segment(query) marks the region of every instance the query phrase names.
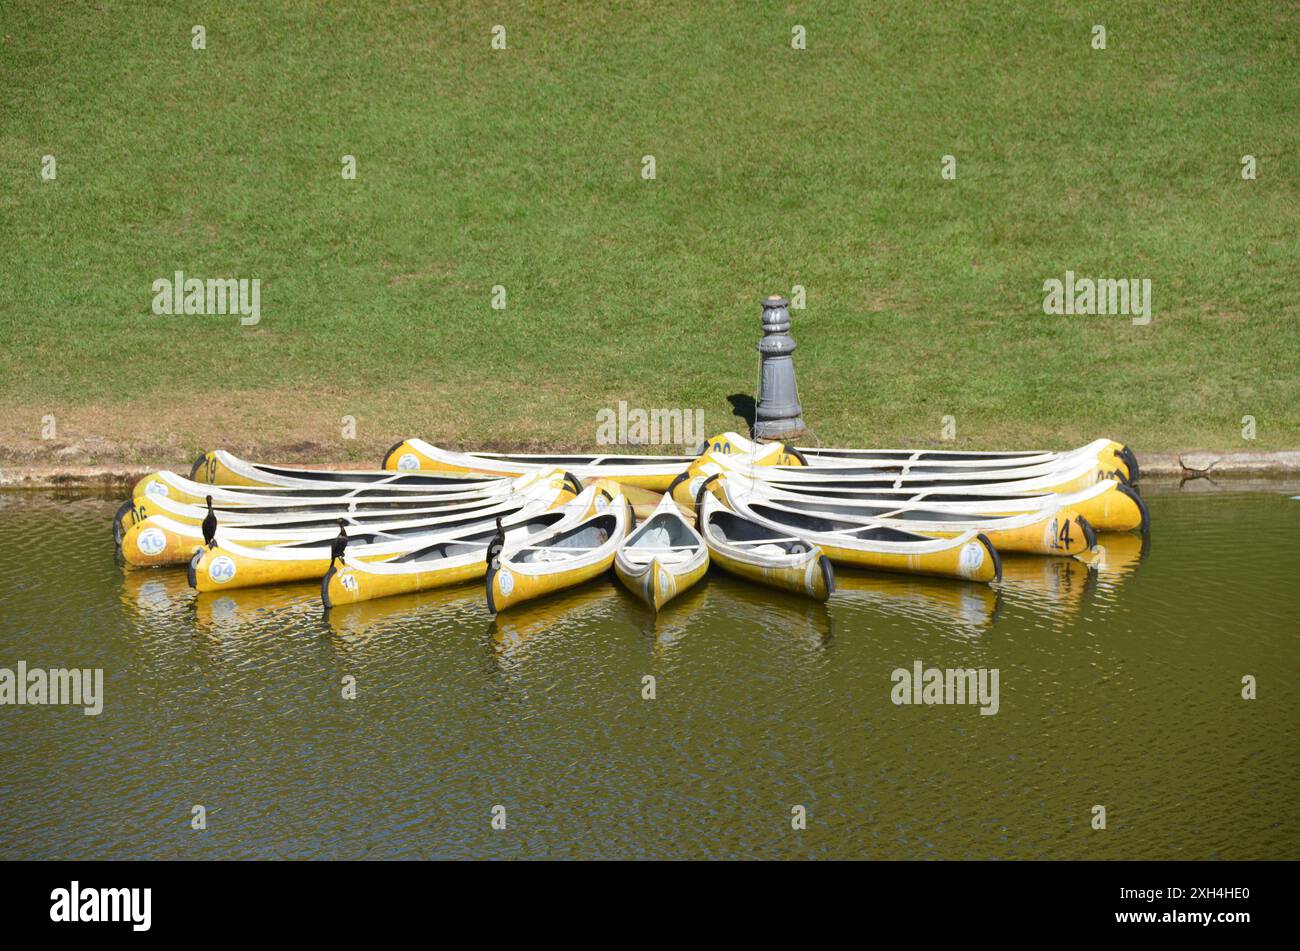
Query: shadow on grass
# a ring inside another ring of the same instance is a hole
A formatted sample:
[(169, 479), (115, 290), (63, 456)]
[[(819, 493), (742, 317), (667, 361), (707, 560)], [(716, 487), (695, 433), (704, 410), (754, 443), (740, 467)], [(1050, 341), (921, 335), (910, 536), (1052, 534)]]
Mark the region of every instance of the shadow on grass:
[(745, 421), (747, 435), (752, 435), (753, 425), (755, 420), (756, 404), (754, 397), (748, 394), (734, 394), (727, 397), (733, 411), (733, 415)]

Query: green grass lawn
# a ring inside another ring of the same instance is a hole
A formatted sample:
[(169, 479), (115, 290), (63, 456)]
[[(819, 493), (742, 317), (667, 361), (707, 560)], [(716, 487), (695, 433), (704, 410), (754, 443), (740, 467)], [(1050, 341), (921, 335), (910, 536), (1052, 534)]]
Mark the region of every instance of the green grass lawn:
[[(804, 415), (824, 444), (939, 445), (942, 416), (956, 417), (958, 447), (1059, 448), (1107, 434), (1145, 450), (1300, 447), (1300, 6), (1292, 3), (1116, 4), (572, 4), (224, 2), (220, 4), (56, 3), (4, 0), (0, 17), (0, 440), (9, 456), (40, 460), (71, 444), (95, 460), (183, 457), (214, 444), (265, 455), (369, 459), (406, 434), (461, 447), (592, 447), (602, 407), (703, 407), (708, 431), (741, 427), (726, 397), (755, 391), (760, 296), (807, 287), (793, 330)], [(154, 316), (152, 282), (179, 269), (191, 276), (261, 279), (261, 324), (246, 328), (233, 316)], [(1139, 328), (1126, 317), (1044, 315), (1043, 282), (1065, 275), (1150, 278), (1153, 321)], [(1257, 157), (1258, 180), (1241, 180), (1244, 154)], [(1092, 24), (1106, 25), (1107, 50), (1091, 48)], [(807, 27), (807, 50), (790, 49), (793, 25)], [(357, 440), (340, 439), (342, 415), (356, 417)], [(507, 49), (490, 49), (492, 25), (506, 26)], [(57, 418), (57, 440), (40, 440), (44, 415)], [(957, 179), (940, 178), (943, 155), (957, 157)], [(193, 24), (205, 25), (207, 50), (191, 49)], [(341, 177), (343, 154), (357, 156), (356, 180)], [(507, 309), (491, 309), (492, 286), (506, 287)], [(57, 179), (41, 180), (45, 154), (56, 156)], [(1257, 441), (1242, 440), (1244, 415), (1256, 417)], [(645, 154), (656, 157), (656, 179), (640, 176)]]

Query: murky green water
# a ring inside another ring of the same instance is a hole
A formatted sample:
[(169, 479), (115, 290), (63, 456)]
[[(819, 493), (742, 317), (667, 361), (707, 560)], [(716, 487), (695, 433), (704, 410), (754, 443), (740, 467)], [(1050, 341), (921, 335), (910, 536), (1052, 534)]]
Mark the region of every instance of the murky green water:
[[(0, 494), (0, 665), (103, 667), (106, 699), (97, 718), (68, 707), (0, 706), (0, 857), (493, 857), (1262, 858), (1300, 855), (1300, 503), (1276, 493), (1160, 494), (1148, 490), (1155, 533), (1144, 558), (1135, 537), (1107, 537), (1108, 568), (1092, 574), (1077, 562), (1008, 558), (1002, 589), (840, 572), (841, 589), (829, 605), (813, 605), (713, 575), (655, 619), (612, 579), (491, 622), (478, 587), (355, 605), (322, 619), (315, 586), (195, 596), (181, 572), (124, 569), (115, 560), (108, 523), (116, 500)], [(1000, 711), (983, 717), (976, 706), (894, 706), (891, 670), (924, 666), (998, 668)], [(1258, 677), (1258, 700), (1241, 700), (1241, 678)], [(807, 830), (791, 830), (792, 805), (807, 807)], [(190, 828), (194, 804), (207, 808), (207, 830)], [(1107, 807), (1107, 829), (1090, 828), (1094, 804)], [(643, 676), (656, 677), (656, 700), (642, 700)], [(492, 829), (492, 806), (505, 806), (506, 830)], [(344, 676), (356, 677), (357, 700), (341, 698)]]

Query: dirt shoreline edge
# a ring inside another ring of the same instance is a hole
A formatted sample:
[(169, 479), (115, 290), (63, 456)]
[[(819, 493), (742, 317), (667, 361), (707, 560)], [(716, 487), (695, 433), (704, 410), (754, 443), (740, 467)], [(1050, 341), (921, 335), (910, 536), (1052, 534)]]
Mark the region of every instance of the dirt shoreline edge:
[[(1218, 452), (1197, 450), (1183, 453), (1138, 454), (1141, 479), (1166, 480), (1207, 477), (1219, 479), (1294, 477), (1300, 475), (1300, 449), (1265, 452)], [(128, 488), (143, 476), (169, 466), (138, 464), (109, 464), (96, 465), (0, 465), (0, 489), (111, 489)], [(329, 463), (302, 467), (328, 470), (357, 468), (357, 463)], [(171, 469), (187, 475), (190, 465), (172, 463)]]

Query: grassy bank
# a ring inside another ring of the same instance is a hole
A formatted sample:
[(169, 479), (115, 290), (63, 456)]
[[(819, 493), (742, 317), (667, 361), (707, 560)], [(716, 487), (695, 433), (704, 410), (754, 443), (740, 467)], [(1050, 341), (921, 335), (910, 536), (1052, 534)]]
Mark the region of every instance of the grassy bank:
[[(7, 2), (0, 49), (0, 334), (0, 443), (9, 459), (165, 460), (219, 444), (250, 453), (369, 460), (405, 434), (459, 446), (590, 448), (602, 407), (703, 407), (708, 431), (740, 427), (727, 397), (754, 392), (760, 295), (806, 286), (808, 307), (794, 316), (805, 415), (822, 442), (861, 445), (939, 444), (941, 417), (955, 416), (958, 447), (1062, 447), (1105, 433), (1146, 450), (1300, 447), (1300, 101), (1300, 8), (1292, 4), (1072, 4), (696, 5), (322, 4), (301, 2), (57, 5)], [(242, 327), (237, 316), (154, 316), (152, 283), (181, 269), (188, 276), (260, 279), (261, 323)], [(1043, 314), (1043, 282), (1066, 274), (1151, 279), (1153, 320)], [(1256, 156), (1258, 180), (1241, 180), (1244, 154)], [(492, 25), (506, 26), (506, 50), (490, 49)], [(956, 156), (957, 179), (941, 179), (941, 156)], [(807, 50), (791, 50), (793, 25), (807, 28)], [(1107, 49), (1091, 48), (1093, 24), (1106, 25)], [(207, 50), (190, 48), (194, 24), (205, 25)], [(343, 154), (357, 156), (356, 180), (341, 177)], [(56, 156), (57, 179), (40, 177), (45, 154)], [(506, 287), (506, 309), (491, 308), (493, 285)], [(1256, 441), (1241, 439), (1245, 415), (1256, 418)], [(655, 156), (656, 178), (642, 178), (642, 156)], [(41, 440), (43, 417), (54, 416), (56, 437)], [(343, 439), (343, 416), (355, 417), (356, 439)]]

